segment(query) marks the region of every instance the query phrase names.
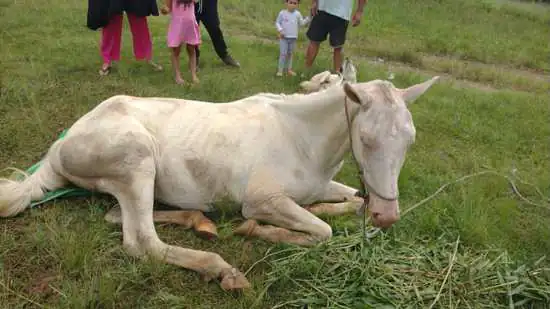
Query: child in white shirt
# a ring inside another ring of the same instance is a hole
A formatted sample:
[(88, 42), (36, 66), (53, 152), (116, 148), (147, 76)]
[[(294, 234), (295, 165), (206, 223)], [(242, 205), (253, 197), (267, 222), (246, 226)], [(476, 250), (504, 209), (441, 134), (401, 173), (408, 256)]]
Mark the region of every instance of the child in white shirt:
[(311, 20), (310, 16), (303, 18), (301, 14), (297, 9), (300, 0), (285, 0), (286, 8), (280, 11), (276, 20), (275, 24), (278, 31), (278, 37), (280, 41), (280, 52), (278, 66), (277, 76), (283, 76), (283, 70), (286, 70), (287, 75), (295, 76), (296, 74), (292, 70), (292, 56), (297, 39), (299, 26), (306, 26)]

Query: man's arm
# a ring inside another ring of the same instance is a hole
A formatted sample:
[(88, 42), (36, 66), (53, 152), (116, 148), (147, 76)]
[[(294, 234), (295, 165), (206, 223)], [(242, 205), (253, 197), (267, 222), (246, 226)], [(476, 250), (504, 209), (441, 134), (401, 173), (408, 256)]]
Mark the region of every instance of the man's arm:
[(316, 0), (312, 0), (311, 8), (310, 10), (310, 14), (311, 16), (315, 16), (317, 13), (318, 5), (318, 1)]
[(365, 6), (368, 0), (358, 0), (357, 3), (357, 7), (352, 19), (352, 26), (354, 27), (359, 25), (360, 24), (362, 15), (364, 10), (364, 6)]
[(364, 10), (364, 9), (365, 4), (366, 6), (367, 0), (358, 0), (357, 3), (356, 13), (358, 13), (362, 14)]
[(170, 13), (172, 8), (172, 0), (165, 0), (163, 5), (160, 10), (162, 14), (164, 14), (165, 15)]
[(305, 26), (306, 25), (311, 21), (311, 17), (309, 16), (303, 17), (299, 11), (297, 11), (299, 25), (301, 26)]

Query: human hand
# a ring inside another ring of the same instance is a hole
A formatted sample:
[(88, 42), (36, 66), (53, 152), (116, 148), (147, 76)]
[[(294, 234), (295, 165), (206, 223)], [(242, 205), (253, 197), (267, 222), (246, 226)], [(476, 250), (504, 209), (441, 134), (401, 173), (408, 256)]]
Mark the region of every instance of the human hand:
[(352, 18), (352, 26), (355, 27), (359, 25), (361, 21), (362, 15), (362, 13), (360, 12), (355, 12), (355, 13)]
[(310, 10), (310, 13), (312, 17), (316, 15), (317, 15), (318, 11), (318, 5), (317, 0), (313, 0), (312, 3)]
[(166, 7), (168, 6), (162, 6), (160, 12), (161, 10), (161, 14), (166, 15), (170, 13), (170, 8)]
[(279, 40), (283, 38), (283, 34), (280, 32), (278, 32), (277, 37)]

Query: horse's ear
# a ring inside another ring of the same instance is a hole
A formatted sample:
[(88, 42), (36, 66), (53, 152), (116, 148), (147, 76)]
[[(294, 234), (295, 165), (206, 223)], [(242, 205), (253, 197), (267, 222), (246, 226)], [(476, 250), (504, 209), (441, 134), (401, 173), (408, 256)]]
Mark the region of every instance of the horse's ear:
[(347, 56), (342, 67), (342, 72), (341, 74), (343, 78), (343, 80), (347, 81), (351, 83), (356, 83), (357, 81), (357, 71), (351, 60)]
[(415, 85), (405, 89), (398, 89), (398, 91), (407, 105), (413, 102), (433, 85), (439, 78), (439, 76), (436, 76), (431, 79), (422, 83)]
[(356, 87), (347, 82), (343, 82), (343, 88), (346, 95), (352, 101), (360, 105), (367, 103), (366, 98), (363, 98), (356, 88)]

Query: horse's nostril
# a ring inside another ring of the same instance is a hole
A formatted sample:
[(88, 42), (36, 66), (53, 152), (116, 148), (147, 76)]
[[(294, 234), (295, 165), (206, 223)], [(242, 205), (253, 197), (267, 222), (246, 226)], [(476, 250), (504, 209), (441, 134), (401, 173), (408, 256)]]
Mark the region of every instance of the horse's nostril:
[(381, 214), (382, 213), (375, 212), (373, 213), (372, 214), (373, 219), (378, 219), (378, 218)]

